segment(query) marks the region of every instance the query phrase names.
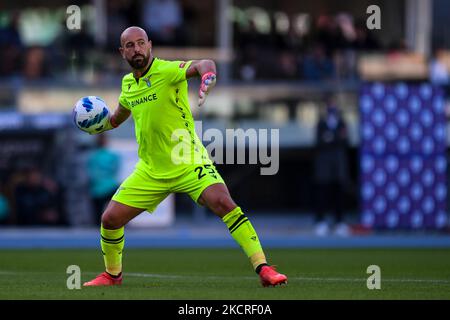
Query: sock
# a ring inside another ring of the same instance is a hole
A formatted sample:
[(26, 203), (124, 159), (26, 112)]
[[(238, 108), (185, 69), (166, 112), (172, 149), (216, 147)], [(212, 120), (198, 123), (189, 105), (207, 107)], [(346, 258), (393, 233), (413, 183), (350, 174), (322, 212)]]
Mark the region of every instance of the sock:
[(258, 265), (255, 270), (256, 273), (259, 274), (263, 266), (268, 266), (268, 264), (266, 263), (261, 263), (263, 264)]
[(121, 276), (122, 272), (121, 272), (117, 275), (113, 275), (107, 272), (106, 273), (113, 278), (119, 278)]
[(124, 227), (114, 230), (105, 229), (101, 224), (101, 244), (104, 261), (106, 269), (106, 272), (113, 276), (119, 276), (122, 270), (122, 252), (124, 245)]
[(222, 219), (229, 229), (230, 233), (235, 240), (240, 246), (243, 250), (249, 259), (255, 271), (259, 265), (263, 264), (267, 264), (267, 262), (256, 232), (253, 227), (249, 220), (242, 212), (241, 207), (237, 207), (224, 216)]

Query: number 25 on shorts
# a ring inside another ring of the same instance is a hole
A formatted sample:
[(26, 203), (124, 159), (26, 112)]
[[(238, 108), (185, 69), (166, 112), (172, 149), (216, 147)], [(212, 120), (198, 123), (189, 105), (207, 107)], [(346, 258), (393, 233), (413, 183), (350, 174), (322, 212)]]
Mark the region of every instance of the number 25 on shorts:
[(216, 179), (217, 179), (217, 176), (215, 171), (213, 167), (209, 164), (204, 164), (206, 165), (196, 167), (193, 171), (198, 172), (198, 178), (199, 180), (208, 174)]

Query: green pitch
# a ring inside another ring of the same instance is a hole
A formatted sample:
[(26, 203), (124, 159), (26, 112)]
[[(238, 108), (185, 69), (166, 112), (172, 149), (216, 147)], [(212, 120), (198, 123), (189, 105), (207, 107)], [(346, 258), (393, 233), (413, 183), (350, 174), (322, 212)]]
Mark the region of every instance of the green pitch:
[[(122, 287), (67, 289), (66, 282), (69, 275), (65, 272), (69, 265), (78, 265), (81, 270), (81, 283), (90, 279), (103, 270), (103, 262), (99, 250), (88, 249), (72, 250), (0, 250), (0, 299), (233, 299), (281, 299), (285, 300), (294, 299), (450, 299), (450, 249), (274, 249), (266, 250), (269, 261), (277, 265), (280, 272), (288, 274), (289, 282), (287, 286), (272, 288), (262, 288), (257, 277), (243, 253), (237, 249), (129, 249), (124, 252), (124, 282)], [(378, 265), (381, 270), (381, 290), (368, 290), (366, 284), (369, 276), (366, 272), (369, 265)]]

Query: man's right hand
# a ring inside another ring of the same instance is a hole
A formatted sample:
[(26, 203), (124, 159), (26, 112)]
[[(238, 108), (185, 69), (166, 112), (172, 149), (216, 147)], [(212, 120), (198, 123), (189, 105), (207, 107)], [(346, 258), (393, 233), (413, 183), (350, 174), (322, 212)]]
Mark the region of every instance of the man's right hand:
[(117, 127), (122, 123), (127, 120), (127, 118), (131, 115), (131, 111), (119, 104), (117, 108), (113, 112), (109, 112), (108, 116), (108, 120), (103, 129), (96, 133), (99, 133), (104, 132), (113, 129)]
[(108, 118), (104, 125), (102, 129), (96, 132), (91, 133), (89, 134), (94, 135), (102, 133), (106, 131), (112, 130), (118, 126), (115, 122), (113, 117), (115, 116), (110, 114), (112, 113), (109, 113), (108, 116)]

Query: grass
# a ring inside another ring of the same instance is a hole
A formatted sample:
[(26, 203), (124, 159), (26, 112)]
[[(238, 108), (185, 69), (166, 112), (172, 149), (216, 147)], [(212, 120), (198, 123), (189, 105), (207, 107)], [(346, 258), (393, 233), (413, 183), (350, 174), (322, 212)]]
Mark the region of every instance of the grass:
[[(450, 299), (450, 249), (277, 249), (265, 250), (269, 260), (278, 266), (279, 271), (288, 275), (289, 285), (272, 288), (263, 288), (242, 252), (235, 249), (129, 249), (124, 252), (124, 284), (118, 287), (84, 288), (80, 290), (69, 290), (66, 286), (67, 276), (66, 270), (69, 265), (78, 265), (81, 269), (81, 282), (88, 281), (103, 270), (103, 260), (99, 250), (81, 249), (73, 250), (0, 250), (0, 299), (72, 299), (137, 299), (191, 300), (203, 299), (258, 300), (349, 299)], [(368, 290), (366, 284), (368, 275), (366, 271), (369, 265), (378, 265), (381, 269), (381, 290)]]

